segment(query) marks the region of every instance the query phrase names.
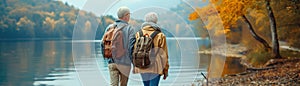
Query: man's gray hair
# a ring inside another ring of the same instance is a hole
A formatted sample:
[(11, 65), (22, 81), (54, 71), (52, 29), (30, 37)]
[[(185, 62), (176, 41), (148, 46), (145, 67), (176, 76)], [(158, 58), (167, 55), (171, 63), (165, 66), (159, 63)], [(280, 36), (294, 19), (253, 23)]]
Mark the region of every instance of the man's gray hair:
[(158, 17), (157, 13), (153, 12), (150, 12), (146, 14), (145, 17), (144, 17), (146, 22), (150, 22), (157, 23), (158, 19)]
[(123, 17), (128, 13), (130, 13), (130, 11), (128, 7), (124, 6), (123, 6), (119, 8), (117, 13), (118, 17), (118, 18), (122, 18)]

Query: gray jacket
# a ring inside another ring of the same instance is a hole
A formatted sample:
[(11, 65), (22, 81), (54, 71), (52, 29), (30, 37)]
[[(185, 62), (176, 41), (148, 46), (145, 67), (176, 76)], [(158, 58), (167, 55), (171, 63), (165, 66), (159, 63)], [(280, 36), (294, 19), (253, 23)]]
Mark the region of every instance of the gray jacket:
[[(105, 33), (109, 28), (110, 27), (114, 26), (112, 25), (117, 25), (117, 27), (120, 27), (125, 26), (122, 28), (123, 34), (123, 42), (124, 48), (126, 52), (120, 59), (115, 59), (111, 58), (105, 60), (108, 61), (109, 65), (111, 63), (114, 63), (126, 65), (131, 65), (131, 61), (132, 53), (131, 55), (132, 49), (130, 46), (130, 40), (136, 39), (135, 38), (134, 28), (131, 26), (126, 22), (122, 20), (118, 20), (116, 21), (115, 22), (115, 23), (110, 25), (106, 28)], [(103, 46), (102, 48), (102, 54), (103, 52)], [(101, 45), (103, 45), (102, 43)]]

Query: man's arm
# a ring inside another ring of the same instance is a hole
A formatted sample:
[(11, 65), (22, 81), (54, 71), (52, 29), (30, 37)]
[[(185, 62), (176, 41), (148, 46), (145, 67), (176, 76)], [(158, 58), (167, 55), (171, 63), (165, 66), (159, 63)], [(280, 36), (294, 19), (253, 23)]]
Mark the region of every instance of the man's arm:
[(168, 50), (166, 41), (166, 37), (164, 34), (160, 37), (162, 37), (161, 40), (162, 38), (161, 45), (161, 46), (164, 52), (162, 53), (164, 53), (166, 57), (166, 61), (163, 71), (164, 76), (163, 79), (165, 80), (168, 76), (169, 65), (169, 61), (168, 58), (169, 60), (168, 54)]
[(131, 27), (129, 31), (129, 51), (128, 49), (129, 53), (129, 57), (132, 62), (132, 55), (134, 47), (134, 45), (136, 41), (135, 35), (134, 28), (133, 28), (130, 26)]

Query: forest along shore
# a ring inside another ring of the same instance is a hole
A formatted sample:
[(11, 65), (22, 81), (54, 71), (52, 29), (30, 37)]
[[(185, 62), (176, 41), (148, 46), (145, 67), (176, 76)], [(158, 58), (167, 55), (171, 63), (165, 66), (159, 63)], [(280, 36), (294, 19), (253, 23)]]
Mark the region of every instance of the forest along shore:
[[(247, 52), (247, 48), (237, 45), (227, 45), (226, 48), (227, 49), (226, 54), (220, 54), (222, 55), (226, 55), (226, 56), (229, 61), (228, 57), (239, 57), (241, 62), (238, 62), (246, 68), (244, 72), (224, 74), (223, 78), (211, 80), (207, 83), (214, 86), (214, 85), (218, 86), (220, 85), (224, 86), (233, 85), (243, 85), (241, 86), (248, 85), (289, 85), (296, 86), (300, 85), (300, 58), (298, 57), (288, 57), (281, 59), (272, 59), (268, 61), (265, 65), (260, 68), (255, 68), (244, 63), (243, 60), (247, 57), (243, 54)], [(205, 50), (203, 51), (199, 51), (200, 54), (211, 54), (211, 50)], [(220, 48), (222, 47), (217, 47)]]

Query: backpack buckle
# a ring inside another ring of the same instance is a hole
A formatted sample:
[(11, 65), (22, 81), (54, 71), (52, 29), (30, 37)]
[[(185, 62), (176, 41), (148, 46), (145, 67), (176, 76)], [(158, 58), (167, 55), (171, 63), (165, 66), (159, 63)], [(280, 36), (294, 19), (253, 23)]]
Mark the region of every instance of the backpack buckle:
[(143, 36), (148, 37), (149, 37), (149, 34), (146, 34)]

